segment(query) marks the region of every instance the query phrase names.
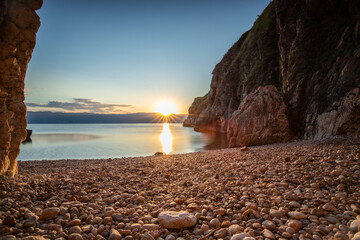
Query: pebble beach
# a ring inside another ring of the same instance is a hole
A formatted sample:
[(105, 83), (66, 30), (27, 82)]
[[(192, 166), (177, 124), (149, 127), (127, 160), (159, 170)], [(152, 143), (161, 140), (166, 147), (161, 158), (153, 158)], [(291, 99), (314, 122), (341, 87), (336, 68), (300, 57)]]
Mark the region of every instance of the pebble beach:
[(360, 240), (360, 138), (335, 138), (321, 141), (302, 141), (257, 147), (234, 148), (193, 153), (132, 158), (83, 160), (19, 161), (19, 174), (14, 178), (0, 175), (0, 239), (67, 239), (71, 240), (92, 239), (163, 239), (167, 240), (200, 239), (250, 240), (255, 239), (339, 239)]

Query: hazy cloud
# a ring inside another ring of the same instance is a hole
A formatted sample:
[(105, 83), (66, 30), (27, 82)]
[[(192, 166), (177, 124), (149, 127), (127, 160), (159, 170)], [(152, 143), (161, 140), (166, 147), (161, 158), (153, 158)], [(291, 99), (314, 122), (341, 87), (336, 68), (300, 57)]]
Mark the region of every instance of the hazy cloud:
[(45, 110), (48, 109), (62, 110), (66, 112), (79, 112), (100, 113), (122, 113), (127, 112), (122, 109), (125, 108), (129, 108), (133, 105), (121, 104), (109, 104), (98, 102), (96, 102), (91, 99), (73, 98), (74, 102), (69, 102), (51, 101), (46, 104), (32, 103), (26, 103), (27, 107)]

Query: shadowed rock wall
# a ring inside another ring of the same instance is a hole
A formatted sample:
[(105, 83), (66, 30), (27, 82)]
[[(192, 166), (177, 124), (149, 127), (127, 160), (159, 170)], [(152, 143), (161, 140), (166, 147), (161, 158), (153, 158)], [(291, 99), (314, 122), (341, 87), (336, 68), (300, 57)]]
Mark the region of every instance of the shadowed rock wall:
[[(297, 0), (292, 1), (278, 0), (271, 2), (255, 22), (253, 27), (234, 44), (214, 69), (209, 93), (201, 98), (196, 98), (190, 108), (188, 117), (183, 126), (190, 126), (199, 131), (207, 130), (227, 133), (231, 146), (256, 145), (285, 141), (291, 138), (319, 139), (339, 134), (360, 135), (360, 10), (360, 3), (356, 0), (313, 0), (309, 1)], [(262, 96), (258, 100), (256, 96)]]
[(35, 11), (42, 6), (42, 0), (2, 0), (0, 3), (0, 175), (7, 171), (11, 175), (17, 174), (17, 157), (19, 153), (21, 141), (25, 139), (27, 122), (26, 117), (26, 107), (24, 103), (24, 82), (28, 64), (35, 46), (36, 38), (36, 33), (40, 25), (40, 20)]

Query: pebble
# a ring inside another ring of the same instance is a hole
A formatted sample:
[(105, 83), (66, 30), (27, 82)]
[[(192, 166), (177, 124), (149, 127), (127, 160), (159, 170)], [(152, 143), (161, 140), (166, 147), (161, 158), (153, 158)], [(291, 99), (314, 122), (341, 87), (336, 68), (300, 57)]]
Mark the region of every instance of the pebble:
[(166, 211), (159, 213), (158, 218), (160, 224), (165, 228), (175, 229), (186, 228), (191, 227), (195, 225), (197, 221), (196, 217), (192, 214), (186, 211), (181, 211), (177, 212), (173, 211)]
[(215, 218), (211, 220), (209, 224), (210, 227), (215, 228), (219, 228), (221, 225), (220, 220), (216, 218)]
[(271, 239), (275, 239), (275, 235), (270, 231), (271, 230), (265, 229), (263, 233), (264, 237), (267, 238)]
[(216, 231), (215, 230), (214, 237), (217, 238), (224, 238), (227, 234), (227, 230), (224, 228), (222, 228), (220, 229)]
[(265, 229), (274, 230), (276, 228), (276, 224), (273, 222), (269, 220), (264, 220), (266, 221), (262, 222), (263, 227), (267, 228)]
[(131, 235), (131, 233), (132, 233), (130, 229), (124, 229), (120, 230), (121, 235), (126, 235), (124, 236)]
[(73, 219), (73, 220), (69, 222), (69, 226), (73, 226), (80, 225), (81, 224), (81, 220), (79, 219)]
[(360, 231), (360, 218), (359, 220), (355, 220), (351, 222), (350, 227), (350, 229), (351, 231), (356, 233), (356, 232)]
[(157, 230), (161, 227), (159, 225), (155, 224), (145, 224), (141, 227), (144, 229), (151, 231)]
[(355, 234), (351, 239), (352, 240), (360, 240), (360, 232), (359, 232)]
[(234, 233), (239, 233), (242, 229), (242, 227), (241, 226), (237, 224), (232, 224), (234, 225), (229, 226), (228, 230), (231, 235), (236, 234)]
[(118, 240), (122, 239), (122, 237), (120, 233), (115, 229), (111, 229), (110, 233), (109, 240)]
[(283, 216), (282, 212), (275, 209), (270, 209), (270, 213), (269, 213), (271, 217), (274, 217), (279, 218), (283, 217)]
[(327, 211), (336, 211), (337, 209), (334, 205), (333, 203), (329, 202), (325, 204), (322, 208)]
[(2, 223), (3, 225), (12, 226), (16, 224), (16, 220), (14, 216), (10, 215), (9, 215), (5, 216), (5, 217)]
[(295, 219), (299, 220), (300, 219), (304, 219), (308, 217), (303, 213), (294, 211), (293, 212), (289, 212), (287, 213), (289, 217)]
[(112, 217), (105, 217), (103, 221), (103, 224), (107, 224), (112, 222)]
[(38, 218), (36, 215), (32, 214), (28, 216), (28, 218), (24, 221), (23, 226), (26, 227), (34, 227), (36, 225)]
[(176, 240), (176, 237), (171, 234), (169, 235), (164, 239), (167, 240)]
[(68, 240), (83, 240), (83, 238), (80, 234), (76, 233), (72, 233), (74, 234), (69, 235)]
[(287, 226), (292, 228), (296, 231), (300, 230), (301, 229), (303, 225), (300, 221), (296, 220), (288, 220), (287, 222)]
[(69, 229), (69, 234), (76, 233), (81, 234), (82, 232), (82, 228), (81, 230), (80, 226), (74, 226)]
[[(358, 181), (360, 177), (360, 139), (354, 144), (347, 142), (337, 142), (336, 144), (303, 142), (258, 147), (242, 152), (237, 148), (194, 153), (153, 157), (89, 160), (29, 161), (19, 163), (19, 173), (15, 182), (4, 176), (0, 182), (0, 206), (7, 206), (0, 210), (0, 236), (12, 239), (17, 238), (36, 237), (45, 239), (134, 239), (138, 240), (167, 239), (244, 239), (248, 240), (273, 239), (345, 239), (358, 239), (360, 212), (359, 199), (360, 185)], [(171, 211), (176, 213), (185, 212), (190, 216), (191, 227), (185, 227), (180, 220), (181, 228), (173, 229), (162, 224), (162, 213)], [(56, 209), (53, 216), (40, 217), (52, 208)]]
[(246, 238), (247, 237), (252, 237), (247, 233), (238, 233), (240, 234), (236, 234), (231, 237), (231, 240), (242, 240)]
[(60, 209), (56, 207), (52, 207), (50, 208), (44, 209), (41, 214), (39, 219), (42, 220), (47, 220), (52, 218), (56, 216), (60, 213)]

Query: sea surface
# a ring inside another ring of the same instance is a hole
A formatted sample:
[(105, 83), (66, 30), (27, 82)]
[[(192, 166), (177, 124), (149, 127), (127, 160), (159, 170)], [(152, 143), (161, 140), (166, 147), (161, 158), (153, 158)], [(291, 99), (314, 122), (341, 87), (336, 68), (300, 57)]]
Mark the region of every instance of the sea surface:
[(191, 128), (184, 128), (181, 123), (161, 123), (159, 124), (28, 124), (27, 128), (32, 130), (31, 142), (21, 144), (18, 160), (46, 160), (69, 159), (88, 159), (115, 158), (153, 155), (157, 152), (164, 152), (168, 154), (185, 153), (205, 150), (209, 148), (214, 139), (213, 135), (196, 132)]

